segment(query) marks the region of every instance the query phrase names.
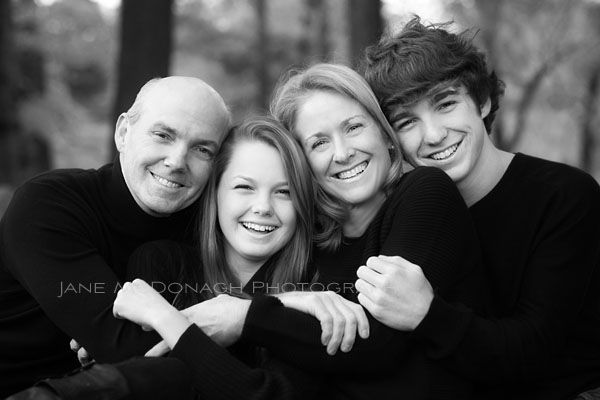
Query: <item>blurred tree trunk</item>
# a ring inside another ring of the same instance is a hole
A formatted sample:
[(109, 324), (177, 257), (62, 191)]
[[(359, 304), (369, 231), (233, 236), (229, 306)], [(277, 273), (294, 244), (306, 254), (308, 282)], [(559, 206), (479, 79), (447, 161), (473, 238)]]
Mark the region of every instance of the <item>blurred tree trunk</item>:
[[(121, 28), (120, 37), (120, 50), (118, 66), (118, 78), (116, 98), (114, 102), (112, 123), (115, 123), (119, 115), (131, 106), (139, 89), (150, 79), (168, 75), (169, 71), (172, 41), (173, 0), (127, 0), (121, 2), (120, 23)], [(114, 158), (116, 151), (112, 134), (110, 138), (111, 158)]]
[(349, 0), (349, 16), (350, 58), (352, 65), (356, 67), (361, 62), (365, 48), (377, 42), (383, 33), (383, 20), (381, 14), (381, 0)]
[(13, 40), (12, 1), (1, 1), (0, 4), (0, 184), (12, 182), (16, 167), (15, 152), (13, 151), (14, 143), (14, 138), (17, 132), (14, 79), (15, 79), (14, 64), (15, 59), (13, 45)]
[(597, 118), (595, 111), (598, 109), (598, 102), (600, 90), (600, 62), (593, 70), (589, 79), (587, 87), (588, 89), (584, 98), (583, 102), (585, 109), (582, 120), (582, 134), (580, 158), (581, 160), (581, 168), (586, 171), (591, 172), (593, 167), (593, 159), (595, 144), (595, 128), (594, 119)]
[(305, 0), (304, 14), (302, 20), (303, 31), (298, 47), (299, 58), (304, 63), (311, 61), (326, 61), (331, 51), (331, 47), (329, 29), (329, 15), (328, 2), (325, 0)]
[(259, 106), (264, 109), (267, 109), (270, 95), (270, 83), (271, 85), (269, 70), (269, 50), (268, 27), (268, 18), (265, 0), (255, 0), (255, 5), (257, 21), (257, 50), (256, 70), (258, 85), (257, 102)]

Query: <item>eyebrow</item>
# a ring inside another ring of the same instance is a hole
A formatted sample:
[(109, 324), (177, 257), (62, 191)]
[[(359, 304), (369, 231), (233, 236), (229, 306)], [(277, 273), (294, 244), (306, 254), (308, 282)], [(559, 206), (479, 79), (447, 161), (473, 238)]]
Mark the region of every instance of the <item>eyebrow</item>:
[[(349, 125), (351, 120), (355, 118), (364, 118), (366, 117), (362, 114), (358, 114), (351, 116), (341, 121), (340, 126), (345, 126)], [(319, 131), (305, 139), (303, 143), (308, 144), (309, 140), (320, 137), (327, 136), (324, 133)]]
[[(438, 93), (433, 93), (428, 99), (429, 105), (434, 105), (447, 97), (459, 94), (460, 93), (458, 89), (451, 87), (440, 90)], [(398, 112), (392, 114), (389, 119), (390, 124), (392, 125), (398, 121), (408, 117), (412, 116), (412, 113), (402, 106)]]
[[(151, 130), (159, 129), (164, 131), (174, 136), (180, 136), (177, 130), (162, 122), (158, 122), (151, 126)], [(205, 139), (199, 138), (201, 139), (194, 140), (193, 143), (195, 145), (201, 145), (217, 147), (219, 146), (217, 142), (213, 140)]]
[(442, 100), (447, 97), (454, 95), (457, 95), (460, 91), (455, 88), (450, 87), (442, 90), (439, 92), (433, 94), (430, 99), (430, 103), (434, 104)]
[[(243, 175), (235, 175), (237, 176), (233, 176), (233, 179), (239, 178), (250, 182), (254, 184), (257, 182), (253, 179), (247, 176)], [(277, 182), (274, 186), (274, 187), (285, 186), (289, 186), (289, 182), (287, 181), (280, 181), (282, 182)]]

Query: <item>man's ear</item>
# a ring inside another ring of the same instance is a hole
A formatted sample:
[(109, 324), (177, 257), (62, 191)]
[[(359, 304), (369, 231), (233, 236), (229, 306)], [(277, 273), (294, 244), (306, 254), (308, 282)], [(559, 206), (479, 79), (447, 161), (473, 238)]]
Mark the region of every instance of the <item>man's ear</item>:
[(487, 97), (487, 99), (485, 103), (481, 106), (480, 110), (480, 114), (482, 119), (488, 116), (489, 113), (491, 109), (491, 101), (489, 97)]
[(115, 130), (114, 138), (116, 147), (118, 152), (122, 152), (124, 148), (126, 135), (128, 131), (128, 119), (126, 113), (122, 113), (118, 118), (116, 125)]

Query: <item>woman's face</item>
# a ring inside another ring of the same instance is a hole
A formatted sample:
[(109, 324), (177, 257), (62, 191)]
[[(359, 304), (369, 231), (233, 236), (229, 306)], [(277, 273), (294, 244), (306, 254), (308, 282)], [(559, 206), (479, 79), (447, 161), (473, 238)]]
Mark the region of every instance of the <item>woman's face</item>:
[(289, 185), (281, 158), (276, 149), (264, 143), (256, 141), (243, 141), (235, 145), (230, 161), (223, 174), (217, 188), (218, 220), (225, 239), (225, 252), (227, 261), (234, 267), (237, 263), (264, 262), (289, 242), (296, 228), (296, 214), (290, 195)]
[(298, 109), (295, 131), (320, 186), (331, 195), (352, 205), (361, 205), (381, 196), (391, 164), (391, 160), (387, 144), (379, 126), (366, 110), (356, 101), (336, 93), (315, 90)]

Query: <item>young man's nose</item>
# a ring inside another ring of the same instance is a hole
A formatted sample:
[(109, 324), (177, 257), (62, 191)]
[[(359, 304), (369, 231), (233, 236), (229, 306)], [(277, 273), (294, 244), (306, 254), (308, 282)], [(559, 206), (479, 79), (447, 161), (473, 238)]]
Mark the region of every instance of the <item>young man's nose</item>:
[(435, 121), (429, 120), (424, 120), (422, 127), (424, 131), (424, 140), (427, 144), (432, 145), (436, 145), (442, 143), (448, 135), (448, 129), (441, 124)]

